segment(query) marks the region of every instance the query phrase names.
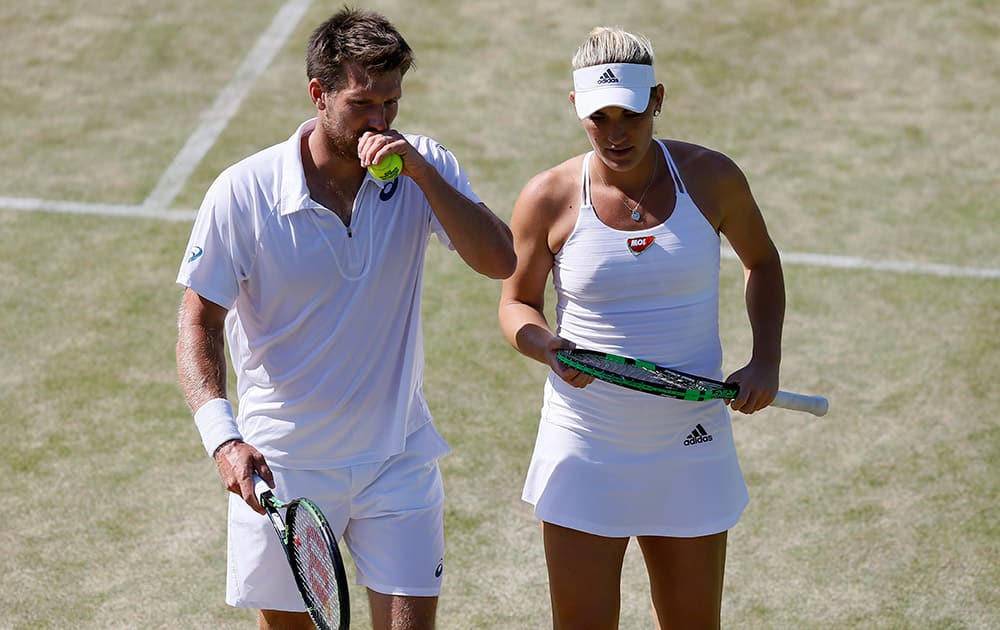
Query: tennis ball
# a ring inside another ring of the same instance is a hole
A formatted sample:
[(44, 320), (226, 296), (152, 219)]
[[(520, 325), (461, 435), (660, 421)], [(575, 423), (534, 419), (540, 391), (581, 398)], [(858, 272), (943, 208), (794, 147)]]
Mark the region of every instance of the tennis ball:
[(383, 181), (390, 181), (396, 178), (401, 172), (403, 165), (403, 161), (398, 154), (391, 154), (378, 163), (368, 167), (368, 171), (376, 178)]

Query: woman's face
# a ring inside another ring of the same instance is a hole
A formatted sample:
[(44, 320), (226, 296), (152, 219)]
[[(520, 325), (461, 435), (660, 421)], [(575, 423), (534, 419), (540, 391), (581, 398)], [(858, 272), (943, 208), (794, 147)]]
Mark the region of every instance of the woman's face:
[(644, 112), (635, 112), (620, 107), (610, 106), (601, 109), (580, 121), (596, 153), (609, 168), (618, 171), (625, 171), (635, 167), (646, 153), (653, 139), (654, 112), (658, 112), (662, 102), (662, 86), (656, 86)]

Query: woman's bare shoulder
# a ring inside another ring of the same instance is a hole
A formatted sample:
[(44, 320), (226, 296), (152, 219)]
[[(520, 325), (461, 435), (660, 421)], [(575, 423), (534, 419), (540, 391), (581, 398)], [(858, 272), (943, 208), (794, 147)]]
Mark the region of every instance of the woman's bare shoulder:
[(701, 173), (708, 175), (722, 175), (734, 169), (738, 169), (732, 159), (720, 151), (701, 145), (679, 140), (665, 139), (661, 140), (667, 147), (678, 168), (684, 176), (686, 170), (693, 175)]
[(555, 220), (565, 208), (577, 206), (581, 188), (581, 171), (583, 155), (578, 155), (533, 176), (524, 186), (518, 199), (516, 207), (529, 211), (534, 215), (543, 214)]
[(733, 160), (722, 152), (701, 145), (675, 140), (664, 140), (691, 197), (710, 223), (716, 230), (720, 229), (726, 216), (734, 207), (734, 202), (740, 202), (749, 197), (749, 192), (744, 174)]

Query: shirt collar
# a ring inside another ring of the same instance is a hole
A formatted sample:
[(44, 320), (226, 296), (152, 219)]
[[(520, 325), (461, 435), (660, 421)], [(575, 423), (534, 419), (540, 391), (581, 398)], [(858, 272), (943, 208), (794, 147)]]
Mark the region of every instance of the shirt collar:
[[(306, 135), (314, 131), (317, 124), (317, 119), (313, 118), (302, 123), (291, 137), (285, 142), (282, 150), (283, 160), (283, 166), (281, 182), (281, 207), (280, 214), (284, 216), (300, 210), (323, 207), (312, 199), (306, 182), (301, 152), (301, 139)], [(362, 191), (369, 182), (373, 183), (380, 191), (393, 182), (381, 181), (367, 173), (361, 189)]]
[(280, 193), (281, 203), (280, 215), (284, 216), (304, 209), (317, 207), (320, 205), (311, 199), (305, 177), (301, 153), (301, 140), (303, 136), (313, 131), (316, 126), (317, 118), (312, 118), (299, 126), (295, 132), (284, 144), (282, 150), (282, 158), (281, 189)]

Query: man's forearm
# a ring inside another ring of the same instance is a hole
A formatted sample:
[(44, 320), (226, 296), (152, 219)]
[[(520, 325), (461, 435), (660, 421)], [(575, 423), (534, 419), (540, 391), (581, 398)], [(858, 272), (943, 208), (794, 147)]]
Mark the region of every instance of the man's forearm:
[(201, 325), (181, 322), (176, 350), (178, 378), (186, 400), (193, 413), (208, 401), (217, 398), (227, 398), (226, 362), (223, 331), (219, 330), (211, 330)]
[(471, 268), (484, 275), (496, 279), (503, 279), (513, 273), (516, 262), (513, 246), (513, 240), (509, 227), (484, 204), (474, 202), (455, 189), (434, 170), (425, 181), (419, 183), (435, 214), (458, 253)]

